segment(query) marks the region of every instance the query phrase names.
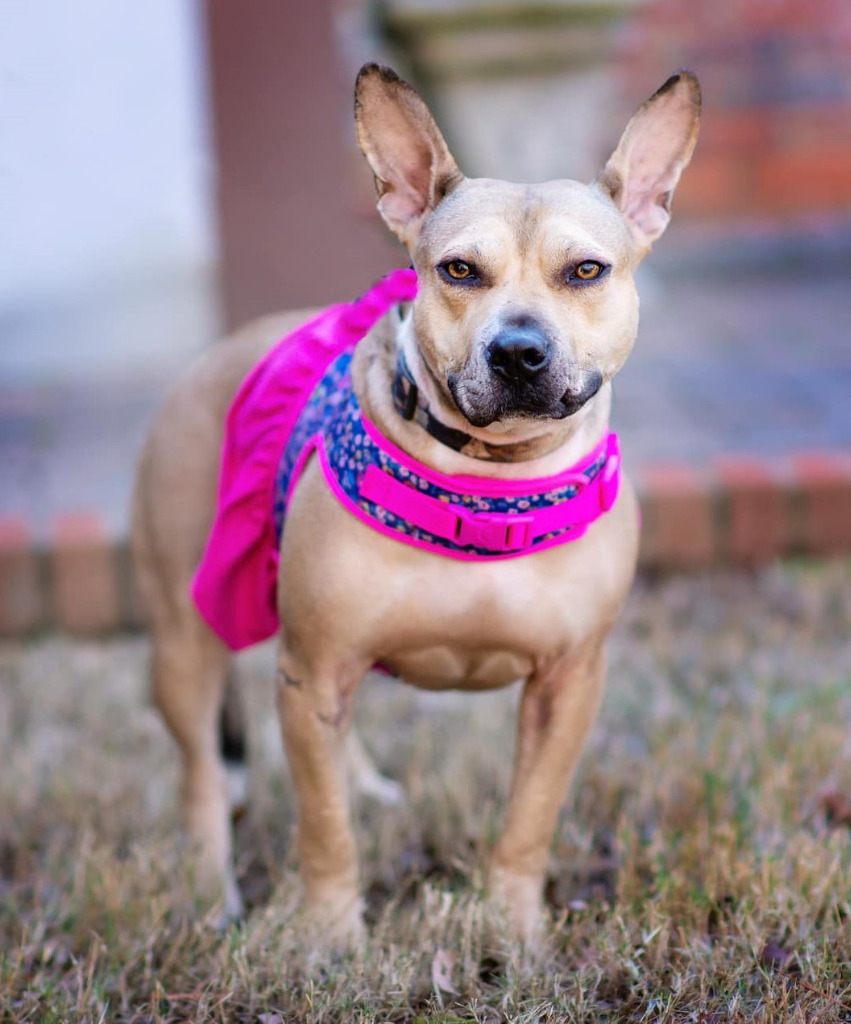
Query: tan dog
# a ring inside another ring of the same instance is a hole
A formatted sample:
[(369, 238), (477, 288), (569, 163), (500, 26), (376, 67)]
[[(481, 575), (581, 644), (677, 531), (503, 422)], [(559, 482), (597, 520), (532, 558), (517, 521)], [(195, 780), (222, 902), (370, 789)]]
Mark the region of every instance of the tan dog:
[[(391, 71), (370, 64), (360, 72), (355, 93), (358, 139), (377, 180), (380, 215), (409, 250), (419, 281), (419, 294), (405, 318), (387, 317), (359, 344), (351, 369), (363, 412), (400, 448), (441, 473), (507, 478), (541, 477), (565, 470), (591, 451), (608, 429), (611, 381), (633, 346), (639, 315), (634, 270), (668, 223), (671, 195), (696, 143), (700, 102), (697, 80), (687, 71), (674, 76), (632, 117), (612, 157), (590, 187), (567, 179), (531, 186), (462, 176), (420, 97)], [(347, 803), (346, 766), (358, 761), (381, 784), (354, 740), (345, 745), (354, 694), (366, 670), (377, 661), (420, 688), (481, 690), (524, 680), (512, 790), (505, 825), (492, 856), (488, 887), (521, 937), (529, 937), (540, 921), (542, 883), (559, 806), (598, 708), (604, 676), (603, 642), (629, 590), (636, 561), (639, 522), (634, 494), (625, 481), (615, 506), (576, 541), (510, 560), (464, 562), (416, 549), (375, 532), (345, 511), (329, 491), (314, 458), (296, 488), (280, 550), (278, 691), (284, 741), (298, 796), (300, 858), (307, 905), (330, 935), (357, 935), (362, 927), (355, 850)], [(133, 546), (154, 633), (154, 697), (183, 752), (185, 823), (199, 851), (202, 876), (223, 894), (229, 913), (241, 906), (231, 864), (230, 808), (226, 775), (216, 736), (230, 654), (199, 617), (188, 592), (213, 517), (224, 415), (239, 383), (258, 358), (307, 315), (260, 320), (207, 354), (170, 395), (142, 454), (134, 505)], [(472, 438), (459, 452), (396, 413), (390, 389), (400, 347), (434, 416)]]

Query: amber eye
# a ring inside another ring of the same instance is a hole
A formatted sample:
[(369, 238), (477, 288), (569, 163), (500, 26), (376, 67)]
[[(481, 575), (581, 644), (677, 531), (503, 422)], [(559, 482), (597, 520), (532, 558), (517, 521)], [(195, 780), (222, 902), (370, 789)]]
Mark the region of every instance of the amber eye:
[(574, 276), (583, 281), (590, 281), (595, 279), (600, 276), (604, 268), (599, 262), (590, 261), (584, 261), (577, 266), (574, 271)]
[(445, 269), (448, 275), (455, 280), (465, 280), (472, 276), (473, 271), (469, 264), (463, 261), (454, 260), (445, 264)]

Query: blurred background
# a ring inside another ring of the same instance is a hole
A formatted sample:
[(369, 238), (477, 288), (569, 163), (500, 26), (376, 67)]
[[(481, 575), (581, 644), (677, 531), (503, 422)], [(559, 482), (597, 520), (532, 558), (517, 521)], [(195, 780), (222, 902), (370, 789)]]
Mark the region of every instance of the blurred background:
[(0, 20), (0, 517), (19, 517), (40, 537), (59, 513), (80, 509), (98, 515), (115, 538), (124, 535), (135, 456), (153, 411), (173, 376), (226, 328), (263, 312), (351, 298), (405, 257), (375, 214), (372, 179), (355, 145), (351, 109), (353, 75), (366, 59), (391, 63), (424, 94), (465, 173), (520, 180), (593, 176), (613, 147), (631, 111), (681, 65), (696, 70), (704, 87), (704, 121), (697, 153), (675, 199), (673, 226), (642, 270), (643, 319), (638, 349), (617, 383), (617, 416), (631, 460), (706, 460), (719, 453), (779, 454), (798, 449), (847, 449), (851, 441), (851, 287), (851, 5), (845, 0), (317, 0), (148, 0), (143, 4), (97, 0), (45, 5), (5, 0)]

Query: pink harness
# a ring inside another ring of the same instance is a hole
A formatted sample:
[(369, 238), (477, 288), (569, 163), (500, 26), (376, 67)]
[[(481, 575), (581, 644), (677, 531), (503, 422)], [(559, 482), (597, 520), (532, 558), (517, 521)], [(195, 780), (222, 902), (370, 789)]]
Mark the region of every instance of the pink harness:
[(238, 650), (276, 634), (279, 624), (276, 600), (279, 548), (289, 502), (309, 457), (316, 452), (326, 482), (344, 508), (376, 530), (401, 541), (448, 557), (475, 560), (516, 557), (576, 539), (615, 502), (619, 488), (620, 458), (616, 434), (610, 433), (578, 466), (548, 478), (512, 480), (440, 474), (399, 450), (362, 414), (347, 371), (355, 345), (396, 303), (414, 300), (417, 284), (413, 270), (399, 270), (388, 275), (355, 303), (330, 307), (277, 344), (254, 368), (238, 390), (226, 420), (217, 510), (203, 559), (193, 580), (192, 595), (204, 619), (231, 649)]

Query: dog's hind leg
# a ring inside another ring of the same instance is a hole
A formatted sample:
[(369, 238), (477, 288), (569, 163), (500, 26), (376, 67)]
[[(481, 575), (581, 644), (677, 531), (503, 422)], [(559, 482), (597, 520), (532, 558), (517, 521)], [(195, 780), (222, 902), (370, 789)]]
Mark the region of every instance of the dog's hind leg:
[(169, 395), (142, 449), (133, 500), (131, 536), (137, 584), (149, 613), (153, 646), (153, 697), (181, 751), (183, 771), (182, 801), (185, 827), (194, 852), (196, 893), (206, 902), (223, 903), (227, 915), (239, 915), (241, 902), (231, 863), (231, 813), (225, 760), (239, 751), (238, 729), (228, 727), (220, 737), (220, 725), (234, 721), (231, 707), (222, 712), (230, 655), (225, 645), (203, 621), (189, 593), (213, 518), (218, 484), (224, 407), (243, 370), (243, 348), (217, 345)]
[(399, 783), (381, 774), (363, 744), (353, 726), (346, 737), (346, 759), (353, 790), (364, 796), (370, 797), (385, 806), (401, 806), (405, 801), (404, 789)]
[(220, 721), (223, 713), (226, 679), (230, 657), (224, 645), (206, 626), (192, 607), (186, 606), (174, 620), (154, 624), (153, 697), (181, 751), (183, 767), (182, 802), (186, 831), (195, 856), (195, 882), (198, 895), (206, 900), (223, 901), (225, 914), (230, 918), (242, 913), (242, 902), (233, 871), (231, 809), (226, 762), (221, 748)]
[(231, 667), (227, 672), (224, 687), (224, 694), (220, 710), (219, 723), (219, 749), (226, 769), (230, 812), (233, 823), (240, 819), (246, 810), (248, 802), (248, 783), (246, 726), (243, 704), (238, 691), (238, 682)]

